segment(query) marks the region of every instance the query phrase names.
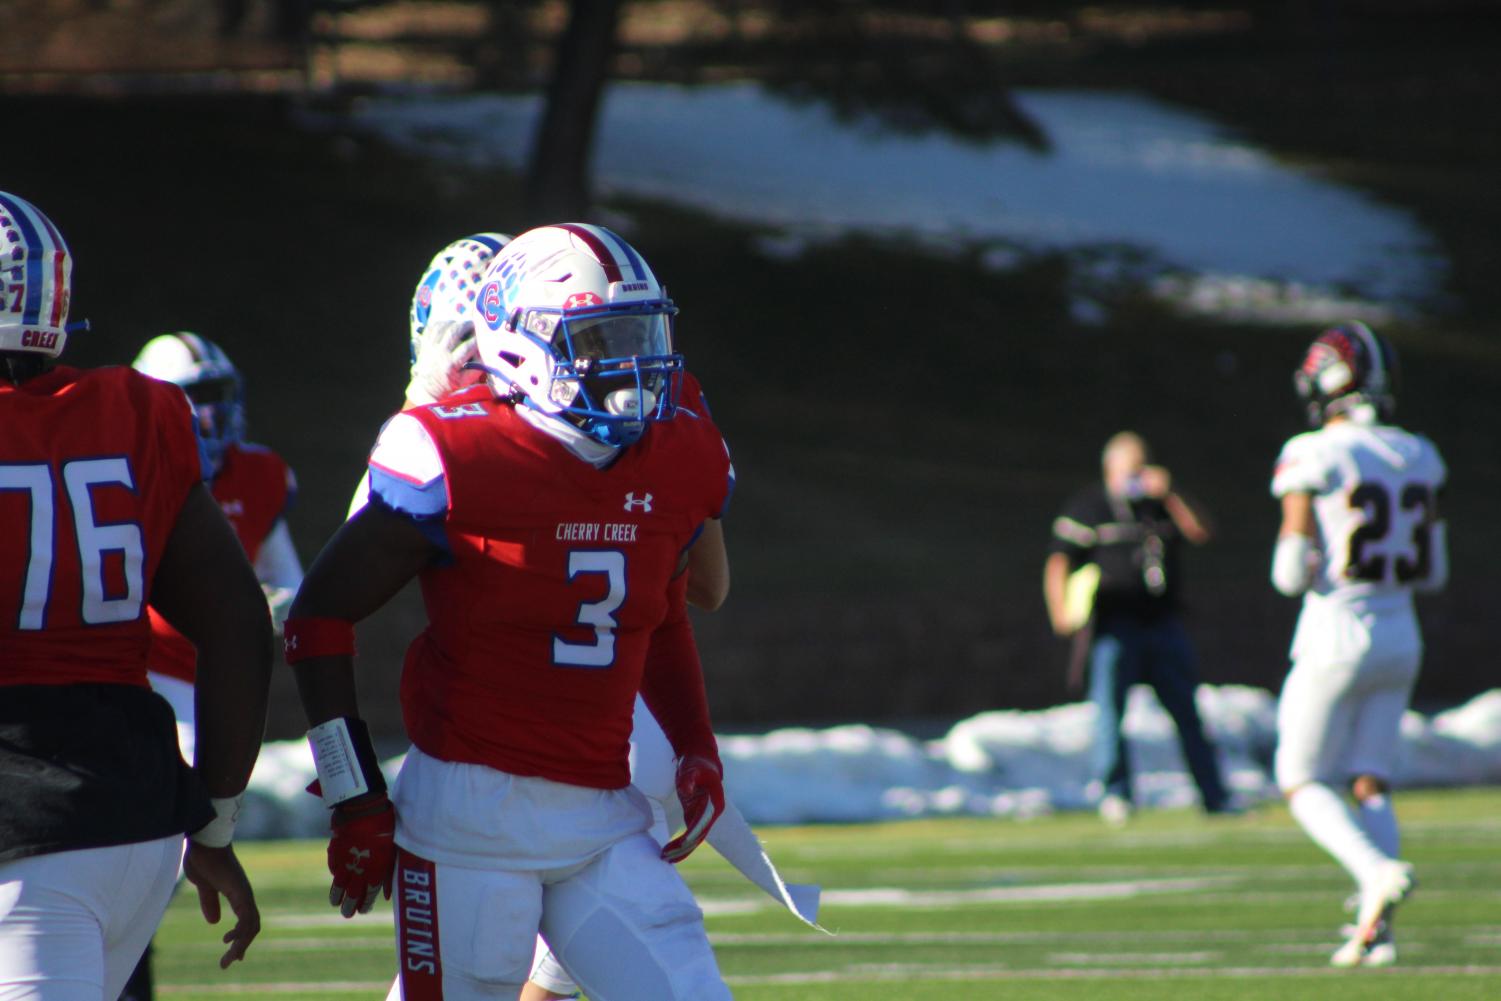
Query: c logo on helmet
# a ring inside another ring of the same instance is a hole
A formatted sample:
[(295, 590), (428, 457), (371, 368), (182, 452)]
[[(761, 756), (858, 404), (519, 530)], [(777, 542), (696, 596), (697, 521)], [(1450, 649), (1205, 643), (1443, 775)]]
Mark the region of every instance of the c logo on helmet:
[(431, 272), (418, 287), (414, 309), (414, 314), (419, 327), (425, 327), (431, 314), (431, 309), (434, 292), (434, 287), (442, 275), (436, 270)]
[(478, 298), (478, 307), (488, 326), (493, 330), (501, 327), (504, 317), (500, 282), (491, 280), (481, 289)]

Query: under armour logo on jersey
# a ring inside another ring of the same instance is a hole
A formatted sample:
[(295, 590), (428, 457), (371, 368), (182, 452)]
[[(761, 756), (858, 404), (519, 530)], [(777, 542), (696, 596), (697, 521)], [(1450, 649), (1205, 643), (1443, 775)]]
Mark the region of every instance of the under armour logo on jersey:
[(652, 510), (653, 495), (650, 493), (645, 493), (643, 497), (637, 498), (634, 492), (628, 492), (625, 496), (624, 507), (623, 509), (628, 512), (632, 511), (638, 508), (649, 514)]

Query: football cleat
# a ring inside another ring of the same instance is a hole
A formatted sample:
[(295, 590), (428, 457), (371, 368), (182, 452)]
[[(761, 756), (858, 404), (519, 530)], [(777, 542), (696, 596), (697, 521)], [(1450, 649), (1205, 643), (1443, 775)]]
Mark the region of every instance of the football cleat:
[(1381, 925), (1389, 925), (1394, 911), (1417, 886), (1411, 864), (1390, 859), (1383, 863), (1369, 881), (1361, 887), (1360, 902), (1351, 941), (1358, 941), (1368, 948), (1376, 943)]
[(72, 258), (64, 239), (46, 215), (26, 200), (0, 190), (0, 352), (20, 352), (54, 358), (62, 353), (69, 333), (88, 327), (86, 322), (67, 324), (71, 295)]
[(1381, 921), (1378, 926), (1374, 937), (1369, 943), (1356, 935), (1356, 925), (1342, 926), (1341, 933), (1347, 940), (1330, 956), (1330, 965), (1341, 968), (1353, 968), (1358, 966), (1381, 967), (1393, 965), (1396, 961), (1396, 949), (1390, 921)]
[(1397, 953), (1393, 937), (1389, 929), (1384, 926), (1377, 933), (1376, 937), (1367, 947), (1361, 965), (1369, 967), (1382, 967), (1394, 965), (1397, 958)]
[(1098, 811), (1101, 818), (1107, 825), (1117, 828), (1125, 826), (1129, 821), (1133, 812), (1132, 803), (1124, 797), (1117, 794), (1108, 794), (1101, 799), (1098, 806)]
[(1397, 381), (1397, 364), (1395, 351), (1390, 342), (1359, 321), (1332, 326), (1320, 333), (1306, 351), (1302, 363), (1294, 375), (1295, 388), (1304, 405), (1310, 426), (1320, 428), (1329, 417), (1349, 412), (1362, 405), (1370, 406), (1381, 421), (1390, 421), (1394, 410)]
[(145, 343), (131, 366), (144, 374), (182, 387), (191, 404), (211, 466), (211, 475), (218, 472), (228, 446), (244, 440), (245, 422), (242, 381), (238, 370), (218, 345), (195, 333), (175, 332), (158, 336)]
[(517, 237), (493, 261), (480, 291), (476, 335), (479, 360), (497, 393), (548, 415), (564, 419), (603, 444), (618, 447), (634, 443), (652, 422), (672, 419), (682, 356), (673, 352), (672, 319), (677, 311), (644, 259), (617, 234), (598, 226), (568, 223), (534, 229)]

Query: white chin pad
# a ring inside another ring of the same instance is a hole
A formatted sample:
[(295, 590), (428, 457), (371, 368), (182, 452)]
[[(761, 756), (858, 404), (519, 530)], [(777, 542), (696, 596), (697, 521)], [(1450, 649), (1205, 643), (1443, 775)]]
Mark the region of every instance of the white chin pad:
[(639, 390), (633, 387), (614, 390), (604, 397), (605, 410), (612, 415), (641, 419), (643, 415), (652, 413), (656, 406), (656, 394), (644, 388)]

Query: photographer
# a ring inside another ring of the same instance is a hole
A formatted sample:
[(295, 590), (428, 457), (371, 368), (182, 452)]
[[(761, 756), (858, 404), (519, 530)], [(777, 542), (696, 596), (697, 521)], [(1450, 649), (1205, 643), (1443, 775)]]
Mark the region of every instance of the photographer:
[[(1132, 810), (1131, 772), (1122, 726), (1128, 691), (1136, 683), (1150, 684), (1176, 725), (1186, 762), (1199, 789), (1205, 812), (1226, 812), (1228, 804), (1213, 745), (1207, 739), (1195, 704), (1196, 674), (1193, 651), (1178, 614), (1180, 541), (1203, 545), (1211, 536), (1203, 513), (1173, 490), (1169, 470), (1148, 463), (1148, 447), (1141, 437), (1127, 430), (1111, 437), (1103, 452), (1103, 480), (1075, 494), (1055, 522), (1044, 574), (1044, 593), (1054, 633), (1074, 640), (1077, 666), (1088, 665), (1090, 700), (1097, 708), (1092, 773), (1101, 790), (1098, 806), (1102, 818), (1114, 825), (1124, 824)], [(1092, 597), (1080, 593), (1080, 579), (1096, 582)], [(1070, 575), (1091, 565), (1072, 584)]]

